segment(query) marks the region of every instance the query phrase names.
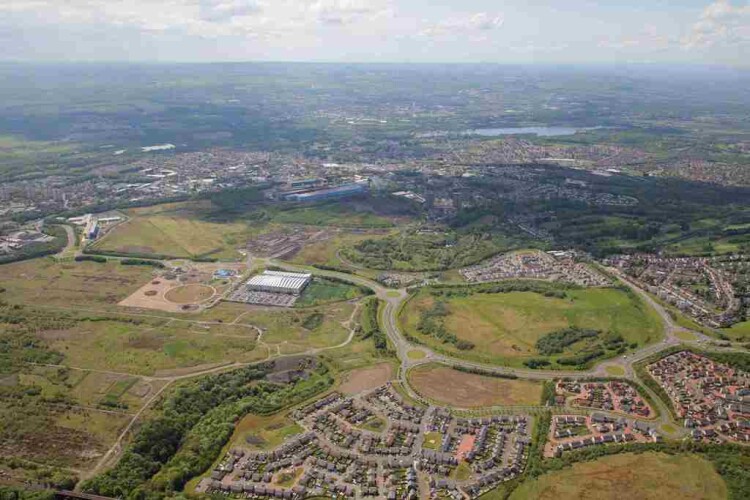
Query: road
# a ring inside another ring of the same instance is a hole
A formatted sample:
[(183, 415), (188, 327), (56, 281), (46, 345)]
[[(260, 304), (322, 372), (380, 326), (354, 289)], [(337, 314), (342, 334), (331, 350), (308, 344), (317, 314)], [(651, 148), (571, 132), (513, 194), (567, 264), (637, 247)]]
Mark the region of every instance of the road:
[[(425, 346), (412, 343), (406, 339), (399, 325), (398, 315), (401, 307), (409, 297), (407, 291), (402, 289), (397, 290), (389, 289), (374, 281), (361, 276), (341, 272), (312, 269), (317, 274), (333, 277), (370, 288), (384, 303), (381, 319), (382, 324), (400, 362), (398, 379), (409, 396), (418, 401), (427, 402), (410, 386), (407, 374), (410, 369), (416, 366), (432, 362), (438, 362), (454, 366), (479, 369), (483, 371), (513, 375), (520, 378), (538, 380), (548, 380), (564, 377), (584, 378), (589, 377), (613, 377), (611, 373), (607, 371), (607, 367), (620, 367), (625, 374), (620, 377), (637, 382), (651, 397), (660, 413), (659, 422), (663, 424), (671, 423), (679, 430), (678, 435), (684, 434), (684, 429), (672, 420), (670, 411), (664, 402), (640, 381), (634, 369), (635, 364), (657, 353), (681, 344), (694, 345), (707, 350), (709, 346), (699, 344), (714, 340), (701, 333), (687, 329), (676, 324), (666, 309), (648, 294), (615, 270), (609, 270), (619, 278), (650, 307), (657, 313), (663, 323), (664, 339), (660, 342), (645, 346), (635, 351), (614, 359), (607, 360), (588, 370), (563, 371), (559, 370), (537, 370), (509, 367), (503, 367), (456, 358), (437, 353)], [(292, 271), (312, 271), (308, 267), (291, 265), (280, 261), (271, 261), (270, 264)], [(682, 340), (677, 336), (677, 332), (689, 332), (696, 339), (692, 341)], [(733, 347), (724, 348), (710, 347), (710, 350), (746, 352), (742, 349)], [(416, 360), (409, 356), (410, 351), (422, 351), (425, 355)]]
[[(490, 372), (514, 375), (520, 378), (538, 380), (549, 380), (565, 377), (579, 378), (612, 376), (605, 369), (610, 366), (619, 366), (625, 371), (623, 378), (640, 382), (633, 368), (634, 364), (654, 354), (679, 344), (698, 344), (710, 339), (704, 335), (676, 325), (667, 311), (647, 293), (615, 271), (619, 278), (657, 312), (664, 326), (665, 339), (661, 342), (649, 345), (616, 360), (608, 360), (589, 370), (581, 371), (537, 370), (495, 366), (442, 355), (424, 346), (415, 344), (406, 339), (399, 326), (398, 313), (410, 294), (404, 289), (390, 289), (370, 279), (359, 275), (295, 265), (274, 259), (253, 259), (255, 265), (275, 266), (290, 271), (309, 272), (346, 281), (356, 285), (368, 288), (384, 303), (381, 313), (380, 321), (391, 344), (400, 362), (398, 380), (408, 395), (415, 400), (430, 404), (410, 386), (407, 374), (410, 369), (421, 364), (436, 362), (468, 368), (475, 368)], [(353, 340), (356, 313), (359, 309), (359, 304), (345, 325), (349, 330), (349, 337), (339, 345), (287, 355), (273, 355), (269, 346), (267, 358), (251, 363), (231, 363), (173, 377), (143, 376), (143, 380), (155, 380), (166, 381), (165, 385), (152, 395), (134, 416), (93, 470), (84, 475), (89, 478), (114, 461), (122, 450), (122, 442), (140, 417), (173, 382), (251, 365), (282, 357), (319, 354), (324, 351), (344, 347)], [(679, 430), (673, 437), (683, 436), (686, 431), (671, 419), (671, 414), (665, 403), (641, 382), (640, 386), (651, 396), (660, 414), (658, 421), (661, 425), (670, 423)], [(697, 340), (690, 342), (679, 339), (675, 334), (680, 331), (689, 331)], [(545, 408), (540, 406), (524, 406), (523, 411), (537, 411)], [(496, 407), (489, 410), (521, 410), (515, 407)], [(411, 351), (422, 351), (423, 357), (408, 356)], [(730, 347), (722, 350), (739, 351), (743, 350)], [(171, 321), (192, 321), (170, 318)], [(123, 376), (127, 374), (102, 371)], [(232, 324), (238, 324), (239, 316)], [(209, 324), (214, 322), (197, 322)], [(575, 409), (580, 412), (587, 410)]]
[(76, 237), (74, 229), (70, 226), (66, 224), (61, 224), (61, 228), (62, 226), (66, 232), (67, 238), (67, 242), (65, 247), (59, 252), (55, 256), (59, 258), (67, 256), (69, 254), (73, 253), (76, 245)]

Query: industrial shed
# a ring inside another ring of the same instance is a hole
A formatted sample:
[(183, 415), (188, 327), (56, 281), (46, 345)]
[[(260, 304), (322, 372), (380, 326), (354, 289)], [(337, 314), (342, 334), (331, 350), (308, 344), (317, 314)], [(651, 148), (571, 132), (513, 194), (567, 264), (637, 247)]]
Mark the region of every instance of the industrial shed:
[(312, 278), (312, 274), (275, 271), (264, 271), (264, 272), (251, 278), (246, 284), (250, 290), (275, 293), (292, 294), (299, 295), (309, 283)]

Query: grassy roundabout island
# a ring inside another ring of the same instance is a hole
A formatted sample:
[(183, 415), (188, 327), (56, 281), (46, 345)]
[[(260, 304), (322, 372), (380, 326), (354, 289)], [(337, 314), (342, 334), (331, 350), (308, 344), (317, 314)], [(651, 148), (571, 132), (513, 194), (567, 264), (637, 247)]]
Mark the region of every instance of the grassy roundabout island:
[(402, 330), (416, 341), (451, 356), (488, 363), (537, 368), (572, 369), (589, 366), (596, 360), (614, 356), (659, 340), (662, 335), (662, 325), (657, 314), (632, 293), (621, 288), (574, 288), (543, 282), (508, 282), (498, 285), (447, 287), (426, 287), (417, 292), (402, 309), (400, 319)]

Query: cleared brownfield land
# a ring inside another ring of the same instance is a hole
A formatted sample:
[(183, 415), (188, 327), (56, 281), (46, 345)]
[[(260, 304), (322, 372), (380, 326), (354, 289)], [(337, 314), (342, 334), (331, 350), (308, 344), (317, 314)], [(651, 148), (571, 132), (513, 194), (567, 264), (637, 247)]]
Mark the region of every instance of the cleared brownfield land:
[(536, 381), (515, 379), (505, 379), (462, 372), (442, 365), (431, 364), (415, 368), (409, 372), (409, 382), (414, 389), (425, 397), (442, 404), (464, 408), (489, 406), (536, 405), (540, 402), (542, 387), (541, 383)]
[(393, 371), (392, 365), (388, 363), (382, 363), (377, 365), (369, 367), (353, 370), (344, 375), (344, 379), (339, 389), (343, 394), (356, 394), (379, 387), (392, 379)]

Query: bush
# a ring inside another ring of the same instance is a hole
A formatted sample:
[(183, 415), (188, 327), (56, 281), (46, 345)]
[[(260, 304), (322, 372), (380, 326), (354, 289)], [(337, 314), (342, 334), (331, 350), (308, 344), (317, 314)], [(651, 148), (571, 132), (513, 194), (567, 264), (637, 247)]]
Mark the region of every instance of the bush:
[(166, 266), (161, 262), (153, 260), (139, 259), (122, 259), (120, 262), (121, 265), (131, 265), (150, 266), (158, 268), (163, 268)]
[(102, 256), (94, 255), (78, 255), (73, 259), (77, 262), (87, 261), (99, 263), (105, 263), (109, 260)]

